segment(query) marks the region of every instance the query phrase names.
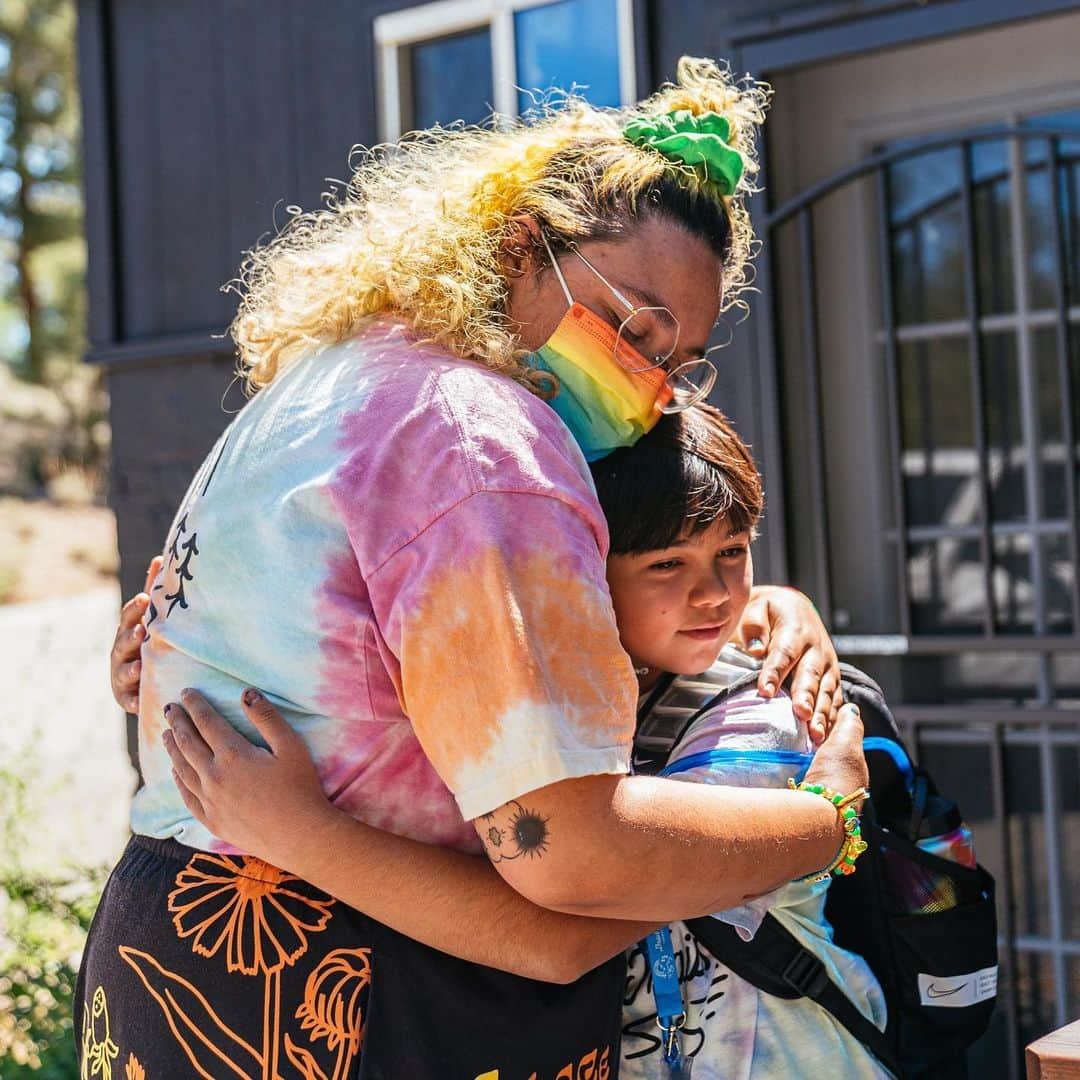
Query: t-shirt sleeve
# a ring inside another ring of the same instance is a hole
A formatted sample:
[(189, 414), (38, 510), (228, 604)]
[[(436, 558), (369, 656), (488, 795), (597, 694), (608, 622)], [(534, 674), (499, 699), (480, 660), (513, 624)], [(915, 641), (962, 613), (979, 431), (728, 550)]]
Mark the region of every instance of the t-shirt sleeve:
[(630, 662), (620, 646), (597, 534), (583, 514), (560, 499), (539, 494), (480, 490), (463, 498), (392, 555), (367, 580), (376, 617), (383, 636), (401, 703), (428, 758), (455, 796), (465, 819), (473, 819), (546, 784), (585, 775), (627, 772), (633, 734), (635, 689)]

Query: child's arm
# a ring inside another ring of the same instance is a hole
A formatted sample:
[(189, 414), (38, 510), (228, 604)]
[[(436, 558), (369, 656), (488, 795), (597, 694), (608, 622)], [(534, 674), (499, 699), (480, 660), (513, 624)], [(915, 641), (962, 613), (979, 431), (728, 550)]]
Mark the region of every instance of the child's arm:
[[(174, 764), (174, 777), (190, 811), (217, 836), (242, 849), (290, 871), (399, 932), (453, 956), (553, 984), (571, 982), (656, 929), (656, 924), (569, 915), (537, 907), (506, 884), (485, 859), (392, 835), (357, 821), (326, 800), (304, 743), (264, 698), (242, 702), (246, 715), (267, 740), (270, 752), (250, 744), (223, 720), (199, 711), (199, 729), (178, 709), (170, 708), (164, 740)], [(245, 791), (269, 792), (257, 815), (245, 818), (237, 809), (245, 801), (230, 796)], [(201, 797), (200, 773), (216, 770), (214, 805)]]

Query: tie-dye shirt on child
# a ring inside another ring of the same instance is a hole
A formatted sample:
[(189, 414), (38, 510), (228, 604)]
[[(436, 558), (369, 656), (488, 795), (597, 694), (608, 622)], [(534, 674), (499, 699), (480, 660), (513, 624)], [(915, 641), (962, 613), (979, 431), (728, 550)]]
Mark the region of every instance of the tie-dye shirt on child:
[(325, 791), (338, 806), (379, 829), (473, 852), (480, 847), (470, 820), (541, 786), (574, 776), (627, 772), (636, 692), (629, 660), (621, 650), (605, 578), (607, 531), (583, 457), (554, 410), (513, 381), (417, 341), (400, 323), (386, 317), (373, 319), (355, 339), (293, 363), (243, 409), (214, 447), (186, 495), (167, 538), (164, 569), (152, 586), (140, 704), (140, 759), (144, 781), (131, 813), (133, 831), (206, 849), (230, 850), (190, 816), (179, 797), (161, 741), (163, 705), (188, 686), (199, 688), (248, 738), (256, 738), (238, 706), (243, 688), (257, 685), (280, 709), (313, 753)]
[[(697, 942), (684, 922), (671, 925), (672, 945), (686, 1012), (682, 1041), (684, 1052), (693, 1058), (693, 1080), (771, 1080), (782, 1077), (841, 1076), (850, 1080), (888, 1080), (888, 1074), (863, 1045), (829, 1014), (809, 998), (784, 999), (765, 993), (734, 973)], [(681, 736), (663, 773), (674, 780), (742, 787), (784, 787), (788, 776), (802, 774), (813, 755), (806, 724), (795, 717), (786, 692), (766, 701), (753, 687), (735, 692), (706, 712)], [(887, 1008), (879, 985), (864, 959), (835, 945), (824, 909), (828, 883), (792, 882), (760, 898), (715, 916), (736, 927), (743, 940), (751, 940), (768, 912), (823, 964), (830, 978), (864, 1016), (883, 1030)], [(662, 1059), (655, 1000), (644, 949), (639, 945), (628, 952), (628, 981), (624, 1001), (621, 1076), (626, 1080), (663, 1080), (670, 1074)], [(721, 690), (753, 669), (744, 658), (727, 649), (708, 671), (697, 676), (678, 676), (653, 704), (645, 721), (655, 746), (665, 730), (674, 734)]]

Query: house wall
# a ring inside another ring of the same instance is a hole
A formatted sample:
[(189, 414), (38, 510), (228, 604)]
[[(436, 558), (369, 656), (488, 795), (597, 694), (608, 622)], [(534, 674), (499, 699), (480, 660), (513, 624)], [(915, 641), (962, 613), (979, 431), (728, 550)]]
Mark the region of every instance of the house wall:
[(316, 207), (329, 177), (347, 176), (350, 146), (375, 142), (375, 83), (371, 22), (377, 6), (322, 0), (315, 19), (305, 6), (282, 0), (231, 0), (226, 4), (188, 0), (79, 0), (80, 42), (87, 168), (87, 207), (90, 256), (90, 359), (108, 366), (114, 443), (110, 502), (118, 514), (124, 594), (140, 587), (145, 563), (159, 549), (174, 506), (196, 466), (243, 399), (234, 386), (223, 409), (220, 403), (232, 379), (231, 348), (221, 336), (235, 309), (235, 296), (220, 290), (237, 272), (243, 250), (288, 220), (288, 206)]

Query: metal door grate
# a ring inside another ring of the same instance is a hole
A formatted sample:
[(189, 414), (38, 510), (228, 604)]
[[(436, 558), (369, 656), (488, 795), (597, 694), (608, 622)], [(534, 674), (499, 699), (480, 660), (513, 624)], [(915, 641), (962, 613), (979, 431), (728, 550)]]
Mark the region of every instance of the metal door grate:
[[(864, 555), (896, 579), (895, 598), (889, 631), (836, 638), (886, 683), (914, 747), (978, 815), (973, 825), (982, 856), (998, 878), (1003, 978), (998, 1030), (983, 1041), (981, 1063), (1020, 1078), (1024, 1043), (1080, 1014), (1080, 796), (1073, 775), (1080, 764), (1080, 528), (1077, 511), (1080, 332), (1080, 132), (1066, 128), (1009, 126), (966, 131), (885, 149), (803, 192), (771, 213), (764, 222), (763, 274), (769, 275), (770, 254), (782, 241), (797, 250), (798, 333), (786, 340), (777, 318), (761, 337), (780, 381), (797, 378), (806, 410), (807, 452), (793, 467), (815, 508), (796, 540), (813, 551), (799, 562), (826, 621), (837, 611), (832, 548), (839, 534), (828, 513), (829, 455), (838, 444), (825, 433), (821, 345), (822, 309), (814, 222), (823, 199), (863, 187), (872, 189), (879, 312), (871, 356), (883, 365), (881, 400), (872, 403), (887, 431), (890, 523)], [(895, 189), (905, 166), (952, 154), (958, 179), (953, 188), (905, 210)], [(918, 273), (938, 273), (954, 290), (949, 310), (920, 301)], [(934, 233), (927, 221), (952, 231), (951, 261), (934, 263)]]

